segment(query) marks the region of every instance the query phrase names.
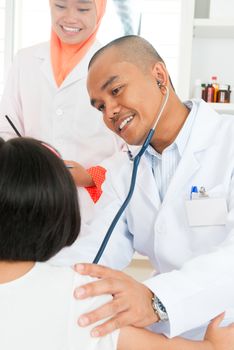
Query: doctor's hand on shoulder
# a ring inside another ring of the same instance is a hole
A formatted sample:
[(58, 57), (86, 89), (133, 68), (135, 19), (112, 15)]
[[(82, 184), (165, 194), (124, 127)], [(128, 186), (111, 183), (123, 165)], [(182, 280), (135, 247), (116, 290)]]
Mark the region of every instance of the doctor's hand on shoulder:
[(129, 276), (122, 272), (98, 265), (92, 264), (77, 264), (74, 270), (83, 275), (88, 275), (92, 277), (99, 278), (100, 280), (86, 284), (78, 288), (74, 292), (74, 296), (78, 299), (83, 299), (104, 294), (110, 294), (114, 297), (110, 302), (89, 313), (83, 315), (78, 319), (78, 324), (83, 327), (87, 326), (101, 320), (108, 318), (109, 319), (99, 326), (93, 329), (92, 334), (94, 336), (103, 336), (115, 330), (129, 325), (137, 327), (145, 327), (151, 324), (159, 321), (159, 318), (153, 309), (152, 304), (153, 292), (141, 283), (138, 282)]

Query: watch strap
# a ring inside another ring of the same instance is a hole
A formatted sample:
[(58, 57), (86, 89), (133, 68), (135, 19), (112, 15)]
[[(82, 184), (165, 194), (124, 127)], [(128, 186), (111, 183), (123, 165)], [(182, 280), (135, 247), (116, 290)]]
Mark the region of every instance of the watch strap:
[(155, 313), (159, 318), (160, 321), (168, 321), (169, 318), (168, 317), (167, 311), (165, 307), (158, 297), (154, 294), (152, 298), (152, 307)]

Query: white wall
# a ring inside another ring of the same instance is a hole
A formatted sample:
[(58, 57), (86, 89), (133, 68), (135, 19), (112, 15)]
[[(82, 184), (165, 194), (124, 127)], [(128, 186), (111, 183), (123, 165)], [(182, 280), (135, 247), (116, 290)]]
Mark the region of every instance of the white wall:
[(5, 35), (5, 0), (0, 0), (0, 97), (3, 88), (4, 74), (4, 49), (5, 39), (4, 41)]

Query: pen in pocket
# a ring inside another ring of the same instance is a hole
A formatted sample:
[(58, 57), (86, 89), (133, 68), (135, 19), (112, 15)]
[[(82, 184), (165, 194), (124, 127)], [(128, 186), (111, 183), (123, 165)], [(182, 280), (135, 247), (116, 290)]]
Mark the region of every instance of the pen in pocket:
[(194, 196), (195, 193), (197, 197), (198, 193), (198, 190), (197, 186), (193, 186), (191, 187), (190, 196), (190, 200), (192, 200)]

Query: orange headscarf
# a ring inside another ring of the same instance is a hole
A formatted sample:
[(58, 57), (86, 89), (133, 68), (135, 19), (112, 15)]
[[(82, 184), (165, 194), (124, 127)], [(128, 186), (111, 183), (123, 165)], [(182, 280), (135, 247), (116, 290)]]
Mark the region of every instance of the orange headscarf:
[(96, 36), (98, 30), (103, 16), (104, 16), (106, 5), (106, 0), (94, 0), (96, 6), (97, 16), (97, 22), (93, 32), (86, 40), (77, 44), (69, 44), (63, 43), (54, 31), (52, 29), (50, 45), (51, 51), (51, 61), (55, 79), (58, 87), (60, 86), (67, 76), (73, 69), (81, 60), (85, 55), (95, 40)]

